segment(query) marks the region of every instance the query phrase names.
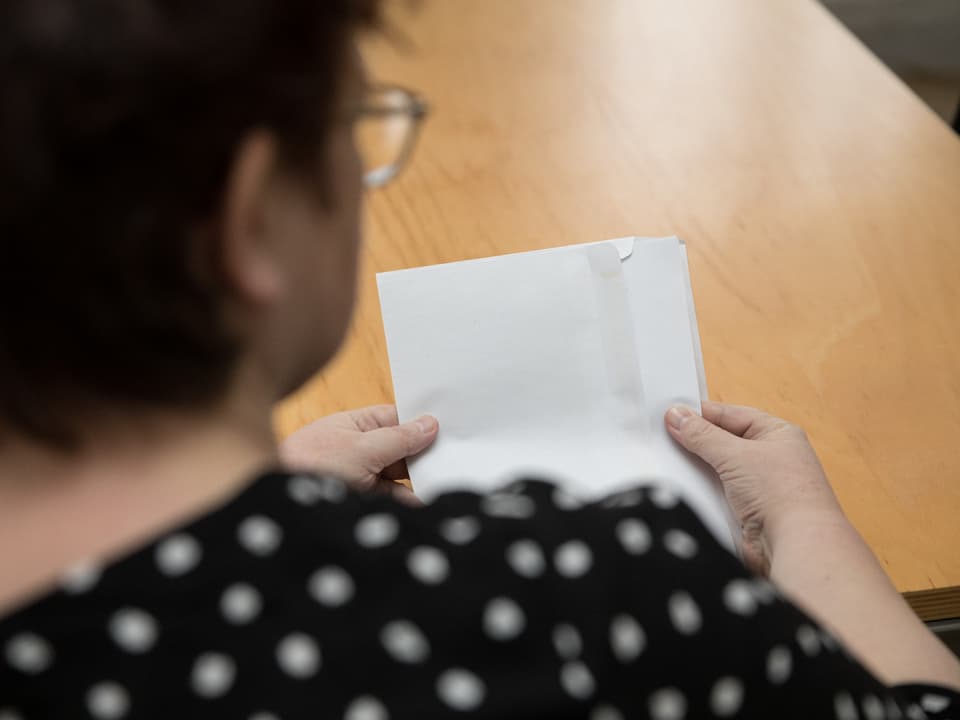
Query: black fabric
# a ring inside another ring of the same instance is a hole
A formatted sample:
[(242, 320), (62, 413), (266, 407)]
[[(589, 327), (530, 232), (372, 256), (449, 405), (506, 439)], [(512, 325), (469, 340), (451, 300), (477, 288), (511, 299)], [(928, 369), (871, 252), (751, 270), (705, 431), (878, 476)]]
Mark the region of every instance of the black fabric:
[(885, 687), (848, 656), (830, 634), (777, 594), (772, 585), (751, 575), (713, 539), (687, 506), (662, 489), (641, 488), (581, 507), (548, 482), (517, 482), (492, 495), (449, 493), (424, 508), (404, 507), (385, 497), (355, 495), (335, 480), (274, 473), (262, 476), (229, 503), (105, 567), (78, 567), (59, 588), (0, 621), (0, 720), (39, 718), (194, 718), (386, 720), (390, 718), (653, 718), (657, 720), (716, 718), (960, 718), (960, 696), (933, 686)]

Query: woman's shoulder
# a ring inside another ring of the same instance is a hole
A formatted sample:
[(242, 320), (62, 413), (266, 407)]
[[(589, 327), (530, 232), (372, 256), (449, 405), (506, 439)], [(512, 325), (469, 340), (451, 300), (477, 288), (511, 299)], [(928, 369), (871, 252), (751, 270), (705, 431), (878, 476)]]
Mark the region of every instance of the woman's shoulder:
[[(432, 573), (457, 583), (473, 584), (490, 577), (522, 577), (529, 582), (592, 581), (602, 587), (628, 566), (632, 572), (669, 572), (676, 578), (686, 573), (699, 580), (708, 574), (723, 577), (745, 574), (738, 560), (721, 546), (685, 502), (661, 485), (639, 485), (592, 502), (580, 501), (559, 485), (543, 479), (523, 479), (507, 483), (487, 493), (460, 491), (443, 493), (424, 506), (409, 506), (384, 495), (357, 494), (335, 479), (301, 474), (276, 473), (262, 478), (235, 507), (216, 520), (217, 524), (235, 525), (241, 546), (255, 537), (275, 539), (279, 552), (282, 534), (292, 554), (304, 548), (310, 556), (324, 555), (345, 565), (358, 565), (370, 572), (386, 572), (399, 561), (412, 583)], [(756, 585), (770, 588), (769, 584), (756, 580)]]
[[(533, 479), (514, 481), (485, 494), (468, 491), (446, 492), (427, 505), (409, 507), (390, 496), (355, 492), (338, 479), (308, 474), (273, 471), (262, 474), (223, 503), (167, 530), (118, 557), (86, 560), (64, 575), (59, 585), (30, 605), (0, 619), (0, 626), (35, 606), (123, 586), (128, 577), (148, 574), (173, 580), (179, 592), (187, 579), (221, 573), (226, 568), (281, 558), (284, 571), (299, 558), (308, 563), (323, 559), (349, 564), (355, 561), (366, 566), (396, 559), (398, 552), (417, 550), (413, 557), (453, 555), (474, 562), (470, 577), (503, 570), (534, 576), (547, 575), (570, 576), (589, 572), (598, 556), (615, 552), (635, 557), (660, 555), (691, 560), (704, 549), (711, 553), (718, 548), (696, 516), (676, 497), (656, 486), (639, 486), (592, 503), (581, 502), (551, 482)], [(485, 553), (493, 553), (505, 562), (476, 563)]]
[[(580, 504), (550, 483), (534, 480), (511, 483), (490, 494), (451, 492), (422, 507), (405, 506), (388, 497), (354, 493), (336, 479), (271, 471), (219, 507), (167, 531), (127, 555), (104, 562), (91, 561), (71, 572), (57, 589), (0, 621), (0, 705), (24, 706), (25, 698), (49, 697), (45, 689), (65, 683), (76, 690), (73, 705), (114, 702), (144, 709), (162, 697), (178, 699), (180, 709), (216, 696), (230, 712), (253, 712), (226, 700), (239, 697), (241, 680), (247, 692), (299, 694), (298, 680), (314, 677), (329, 690), (323, 697), (346, 703), (354, 690), (336, 680), (354, 672), (406, 678), (410, 685), (437, 699), (435, 684), (445, 678), (455, 687), (491, 687), (487, 664), (507, 651), (517, 673), (537, 679), (533, 687), (558, 683), (560, 663), (577, 662), (567, 670), (573, 693), (585, 693), (611, 654), (609, 643), (585, 642), (588, 635), (607, 637), (614, 616), (610, 600), (622, 596), (618, 558), (694, 557), (709, 539), (697, 526), (683, 527), (682, 505), (655, 501), (650, 489), (639, 488), (594, 504)], [(621, 613), (618, 626), (635, 646), (643, 630)], [(330, 713), (313, 688), (300, 699), (304, 707)], [(366, 688), (368, 694), (384, 694), (374, 683)], [(560, 684), (558, 697), (575, 700)], [(178, 681), (156, 686), (156, 677)], [(441, 705), (458, 702), (441, 694)]]
[(265, 474), (225, 504), (108, 563), (86, 565), (45, 597), (0, 621), (0, 710), (10, 706), (22, 717), (72, 717), (85, 706), (93, 717), (246, 716), (265, 711), (280, 717), (351, 717), (362, 710), (392, 717), (471, 711), (482, 717), (501, 717), (527, 706), (533, 715), (698, 717), (709, 711), (720, 716), (828, 717), (837, 702), (902, 703), (843, 653), (834, 639), (721, 548), (685, 504), (659, 487), (639, 487), (592, 503), (580, 503), (554, 484), (533, 479), (510, 483), (489, 494), (451, 492), (422, 507), (405, 506), (388, 496), (358, 495), (335, 479), (275, 472)]

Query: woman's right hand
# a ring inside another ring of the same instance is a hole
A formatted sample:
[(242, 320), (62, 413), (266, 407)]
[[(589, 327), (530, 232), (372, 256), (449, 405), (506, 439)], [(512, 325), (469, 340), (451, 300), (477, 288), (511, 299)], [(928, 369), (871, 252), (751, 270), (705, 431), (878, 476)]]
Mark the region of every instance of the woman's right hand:
[(743, 556), (749, 567), (770, 577), (784, 594), (837, 634), (850, 652), (885, 683), (934, 683), (960, 690), (960, 665), (950, 651), (926, 628), (897, 591), (866, 544), (844, 516), (817, 457), (801, 428), (755, 409), (716, 403), (703, 403), (703, 418), (686, 408), (672, 408), (665, 417), (668, 430), (681, 445), (713, 466), (721, 479), (728, 502), (743, 527)]
[(798, 522), (814, 524), (846, 522), (821, 465), (803, 430), (794, 424), (752, 408), (704, 401), (702, 417), (685, 407), (671, 408), (666, 415), (666, 425), (671, 435), (686, 449), (701, 458), (715, 469), (722, 483), (727, 500), (742, 529), (743, 559), (752, 570), (768, 575), (778, 535), (787, 527)]

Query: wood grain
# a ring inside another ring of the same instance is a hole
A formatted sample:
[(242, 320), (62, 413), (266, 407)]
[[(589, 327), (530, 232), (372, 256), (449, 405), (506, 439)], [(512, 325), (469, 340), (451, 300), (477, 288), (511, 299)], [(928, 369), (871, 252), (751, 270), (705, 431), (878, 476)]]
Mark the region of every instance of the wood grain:
[(374, 280), (374, 272), (633, 234), (678, 234), (687, 241), (708, 378), (713, 398), (760, 406), (806, 426), (845, 508), (901, 591), (915, 601), (935, 590), (941, 608), (956, 608), (960, 599), (960, 204), (960, 140), (818, 5), (809, 0), (434, 0), (396, 20), (406, 42), (371, 41), (365, 52), (376, 77), (418, 88), (434, 106), (412, 164), (397, 183), (369, 197), (358, 308), (348, 343), (327, 370), (276, 410), (281, 435), (329, 411), (391, 400), (391, 385)]

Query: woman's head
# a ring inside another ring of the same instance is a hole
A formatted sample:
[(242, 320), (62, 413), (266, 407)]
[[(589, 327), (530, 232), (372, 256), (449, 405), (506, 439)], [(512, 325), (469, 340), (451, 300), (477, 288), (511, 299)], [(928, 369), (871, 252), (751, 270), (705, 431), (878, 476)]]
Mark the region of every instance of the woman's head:
[(15, 433), (58, 443), (77, 438), (102, 413), (211, 404), (224, 394), (239, 362), (253, 363), (273, 379), (276, 394), (292, 390), (332, 354), (344, 334), (353, 298), (361, 172), (351, 139), (350, 116), (364, 85), (353, 43), (354, 30), (377, 21), (375, 0), (11, 0), (0, 5), (0, 436)]

